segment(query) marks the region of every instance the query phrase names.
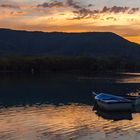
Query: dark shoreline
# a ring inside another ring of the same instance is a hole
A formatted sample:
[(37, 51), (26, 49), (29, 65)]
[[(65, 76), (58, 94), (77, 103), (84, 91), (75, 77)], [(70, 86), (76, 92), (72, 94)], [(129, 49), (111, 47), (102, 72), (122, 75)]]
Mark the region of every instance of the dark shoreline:
[(0, 73), (33, 73), (31, 74), (40, 73), (66, 73), (89, 73), (93, 74), (100, 73), (98, 74), (110, 73), (114, 73), (133, 72), (137, 73), (140, 72), (140, 61), (138, 60), (127, 58), (117, 58), (113, 57), (109, 58), (104, 58), (82, 57), (83, 56), (75, 57), (64, 57), (52, 56), (48, 57), (44, 56), (40, 57), (34, 56), (10, 56), (6, 57), (0, 57)]

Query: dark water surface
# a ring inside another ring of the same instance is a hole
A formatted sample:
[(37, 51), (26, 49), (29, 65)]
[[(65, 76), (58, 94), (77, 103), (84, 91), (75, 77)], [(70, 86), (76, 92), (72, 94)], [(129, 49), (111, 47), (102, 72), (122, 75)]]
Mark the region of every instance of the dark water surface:
[(0, 74), (0, 140), (93, 140), (105, 140), (103, 139), (112, 140), (140, 140), (140, 113), (139, 108), (135, 113), (127, 112), (118, 112), (110, 113), (93, 110), (93, 101), (91, 93), (92, 91), (99, 92), (105, 92), (120, 95), (135, 92), (140, 89), (140, 73), (133, 74), (129, 73), (121, 74), (101, 75), (73, 74), (52, 74), (49, 73), (45, 74), (32, 75), (20, 74)]

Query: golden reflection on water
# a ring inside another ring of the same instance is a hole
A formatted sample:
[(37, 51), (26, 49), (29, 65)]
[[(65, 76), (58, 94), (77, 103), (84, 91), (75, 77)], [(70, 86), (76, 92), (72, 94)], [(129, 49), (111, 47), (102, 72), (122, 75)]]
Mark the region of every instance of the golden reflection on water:
[(122, 120), (118, 121), (108, 120), (98, 116), (96, 111), (92, 111), (92, 106), (82, 105), (78, 105), (74, 104), (72, 105), (57, 106), (51, 105), (34, 106), (18, 107), (4, 108), (0, 109), (0, 140), (70, 140), (89, 140), (93, 139), (96, 140), (100, 140), (109, 139), (107, 140), (116, 139), (123, 140), (127, 139), (131, 140), (136, 139), (134, 140), (139, 140), (140, 138), (139, 134), (140, 130), (140, 114), (138, 113), (132, 115), (133, 119), (131, 120)]
[(137, 76), (133, 77), (134, 78), (130, 77), (129, 77), (122, 79), (117, 80), (117, 83), (140, 83), (140, 75), (139, 77)]
[(116, 80), (117, 83), (138, 83), (136, 84), (140, 83), (140, 73), (120, 73), (123, 74), (123, 77)]

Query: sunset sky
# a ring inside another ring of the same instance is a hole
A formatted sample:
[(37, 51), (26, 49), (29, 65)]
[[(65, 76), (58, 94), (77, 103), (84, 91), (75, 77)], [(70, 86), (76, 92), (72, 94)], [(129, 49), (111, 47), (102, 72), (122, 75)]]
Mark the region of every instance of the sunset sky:
[(7, 28), (24, 30), (43, 31), (48, 31), (46, 32), (55, 31), (72, 32), (105, 31), (114, 32), (118, 34), (123, 36), (131, 41), (140, 43), (140, 0), (0, 0), (0, 28)]

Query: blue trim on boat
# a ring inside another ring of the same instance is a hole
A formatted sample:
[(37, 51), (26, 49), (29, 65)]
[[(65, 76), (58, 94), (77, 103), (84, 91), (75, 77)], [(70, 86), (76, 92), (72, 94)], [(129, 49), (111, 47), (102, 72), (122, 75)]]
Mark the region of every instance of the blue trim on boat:
[(129, 100), (119, 96), (111, 95), (103, 93), (100, 94), (95, 97), (95, 101), (96, 100), (107, 103), (107, 104), (111, 104), (122, 103), (129, 103), (133, 102)]

